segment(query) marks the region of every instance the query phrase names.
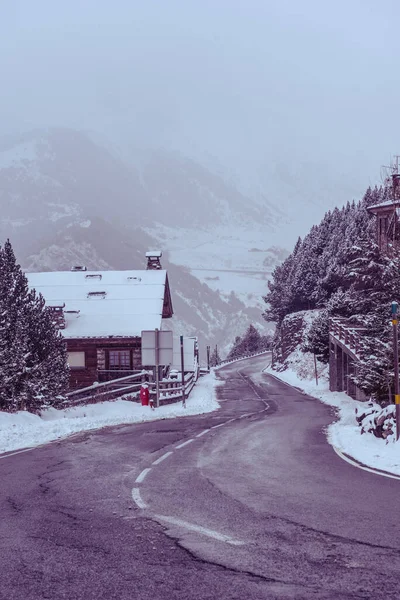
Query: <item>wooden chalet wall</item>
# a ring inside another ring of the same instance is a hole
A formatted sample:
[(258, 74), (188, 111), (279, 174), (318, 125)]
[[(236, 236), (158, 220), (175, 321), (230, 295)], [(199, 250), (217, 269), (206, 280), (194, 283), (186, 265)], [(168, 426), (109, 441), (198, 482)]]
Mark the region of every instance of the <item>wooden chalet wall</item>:
[(142, 368), (141, 361), (141, 337), (136, 337), (132, 338), (110, 338), (66, 339), (67, 352), (85, 352), (85, 367), (70, 368), (70, 390), (77, 389), (91, 385), (95, 382), (109, 379), (118, 376), (122, 377), (125, 373), (129, 374), (130, 370), (109, 370), (108, 355), (109, 350), (131, 350), (131, 370), (139, 370)]

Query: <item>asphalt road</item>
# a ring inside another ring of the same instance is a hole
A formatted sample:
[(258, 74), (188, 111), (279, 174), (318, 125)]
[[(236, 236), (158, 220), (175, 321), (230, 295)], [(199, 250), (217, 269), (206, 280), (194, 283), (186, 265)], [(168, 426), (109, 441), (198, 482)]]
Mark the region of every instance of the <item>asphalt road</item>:
[(73, 599), (152, 599), (302, 599), (399, 598), (400, 552), (396, 507), (400, 489), (400, 482), (362, 471), (341, 460), (327, 443), (324, 429), (333, 419), (331, 409), (261, 372), (266, 358), (258, 357), (229, 365), (219, 371), (221, 409), (212, 414), (113, 428), (78, 436), (24, 453), (0, 457), (0, 559), (1, 563), (0, 600)]

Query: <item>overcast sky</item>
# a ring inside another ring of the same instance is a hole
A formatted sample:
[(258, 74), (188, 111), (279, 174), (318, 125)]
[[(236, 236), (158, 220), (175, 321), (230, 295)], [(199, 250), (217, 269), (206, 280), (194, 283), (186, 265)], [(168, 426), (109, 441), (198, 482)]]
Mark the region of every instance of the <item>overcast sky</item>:
[(398, 0), (33, 0), (0, 0), (0, 26), (1, 122), (4, 132), (46, 125), (64, 125), (97, 131), (123, 143), (178, 148), (185, 152), (214, 156), (223, 164), (245, 174), (272, 157), (289, 161), (298, 159), (336, 165), (337, 170), (353, 169), (366, 179), (379, 172), (380, 165), (400, 150), (400, 121), (399, 116), (400, 4)]

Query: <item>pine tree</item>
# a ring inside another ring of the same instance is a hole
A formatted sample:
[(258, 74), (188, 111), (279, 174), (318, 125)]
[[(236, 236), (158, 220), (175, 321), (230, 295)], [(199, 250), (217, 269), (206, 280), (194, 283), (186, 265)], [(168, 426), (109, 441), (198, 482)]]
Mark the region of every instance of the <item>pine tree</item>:
[(220, 355), (219, 355), (217, 346), (216, 345), (210, 357), (210, 366), (213, 367), (218, 366), (221, 362), (221, 360)]
[(25, 409), (36, 412), (46, 405), (56, 405), (60, 400), (61, 394), (66, 390), (68, 383), (68, 373), (65, 342), (52, 323), (51, 317), (42, 297), (36, 295), (34, 290), (29, 291), (27, 279), (17, 262), (11, 245), (8, 239), (3, 248), (0, 247), (0, 409), (11, 411)]

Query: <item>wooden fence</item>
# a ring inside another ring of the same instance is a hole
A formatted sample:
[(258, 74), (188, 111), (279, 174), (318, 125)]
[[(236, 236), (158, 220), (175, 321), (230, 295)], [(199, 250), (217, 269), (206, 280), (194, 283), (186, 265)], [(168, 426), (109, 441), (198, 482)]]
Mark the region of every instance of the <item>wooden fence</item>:
[[(101, 383), (96, 383), (90, 386), (66, 393), (66, 406), (74, 406), (82, 404), (93, 403), (116, 399), (128, 395), (131, 399), (138, 400), (140, 388), (144, 381), (149, 385), (151, 395), (155, 398), (156, 394), (156, 384), (153, 380), (153, 372), (144, 370), (124, 377)], [(182, 379), (163, 379), (159, 382), (160, 402), (167, 403), (174, 401), (182, 397), (182, 390), (185, 389), (185, 398), (187, 398), (195, 385), (196, 379), (194, 372), (187, 372), (184, 377), (185, 385), (182, 387)]]

